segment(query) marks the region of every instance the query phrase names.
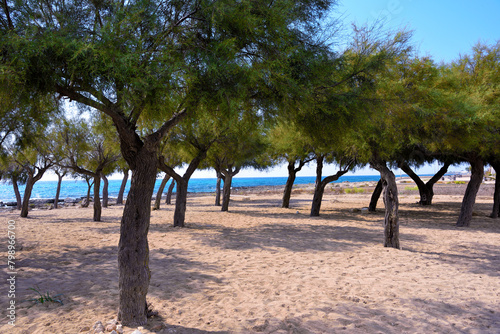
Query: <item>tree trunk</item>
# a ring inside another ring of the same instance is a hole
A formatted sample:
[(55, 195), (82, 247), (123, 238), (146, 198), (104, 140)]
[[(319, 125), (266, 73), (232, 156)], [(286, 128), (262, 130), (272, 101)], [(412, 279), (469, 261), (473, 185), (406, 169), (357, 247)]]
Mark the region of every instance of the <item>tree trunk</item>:
[(472, 220), (473, 209), (475, 202), (477, 193), (481, 185), (484, 174), (484, 163), (482, 159), (478, 157), (474, 157), (469, 160), (471, 167), (471, 177), (469, 182), (462, 202), (461, 209), (458, 220), (455, 226), (464, 227), (470, 226), (471, 218)]
[(21, 210), (22, 206), (22, 201), (18, 185), (18, 180), (17, 176), (12, 176), (12, 183), (14, 191), (16, 198), (16, 206), (17, 210)]
[(371, 199), (369, 205), (368, 211), (371, 212), (376, 212), (377, 203), (383, 190), (383, 183), (382, 179), (380, 179), (377, 184), (372, 194)]
[(233, 177), (240, 172), (240, 167), (234, 167), (234, 170), (232, 166), (227, 169), (221, 169), (221, 173), (223, 174), (224, 183), (223, 190), (223, 195), (221, 211), (227, 212), (229, 207), (231, 190), (232, 182)]
[(448, 171), (449, 164), (444, 164), (436, 174), (425, 184), (418, 175), (410, 168), (408, 164), (402, 162), (399, 166), (416, 184), (419, 190), (420, 198), (419, 205), (431, 205), (434, 194), (433, 189), (434, 184)]
[(165, 174), (164, 178), (162, 180), (156, 195), (155, 202), (153, 208), (153, 210), (158, 210), (160, 209), (161, 201), (161, 197), (163, 193), (165, 187), (170, 177), (168, 174)]
[(39, 169), (37, 174), (35, 176), (33, 172), (29, 173), (29, 174), (25, 189), (24, 196), (22, 203), (21, 213), (20, 216), (24, 218), (28, 216), (29, 204), (29, 202), (34, 184), (42, 178), (42, 177), (45, 172), (49, 167), (45, 167), (47, 168), (43, 168)]
[(223, 177), (222, 173), (219, 171), (217, 171), (216, 191), (215, 192), (215, 206), (221, 206), (221, 181)]
[(335, 175), (331, 175), (326, 177), (322, 180), (322, 172), (324, 157), (322, 156), (317, 158), (316, 180), (315, 187), (311, 209), (311, 216), (319, 216), (323, 195), (327, 184), (335, 181), (339, 179), (343, 174), (347, 173), (353, 162), (348, 165), (346, 169), (338, 171)]
[(23, 197), (21, 210), (20, 217), (27, 217), (28, 215), (29, 206), (29, 202), (34, 184), (35, 184), (34, 177), (31, 175), (29, 175), (25, 186), (24, 197)]
[(102, 207), (107, 208), (108, 206), (108, 187), (109, 183), (107, 178), (103, 173), (101, 177), (104, 183), (103, 184), (103, 198)]
[(314, 192), (310, 215), (313, 216), (319, 216), (319, 215), (324, 189), (325, 188), (321, 189), (322, 173), (324, 156), (320, 156), (316, 158), (317, 165), (316, 172), (315, 188)]
[(86, 198), (86, 203), (82, 203), (82, 207), (88, 207), (90, 202), (90, 196), (91, 190), (93, 183), (94, 182), (90, 182), (90, 179), (86, 179), (87, 184), (88, 186)]
[(399, 236), (399, 215), (398, 210), (399, 204), (398, 197), (398, 193), (395, 175), (387, 166), (386, 162), (381, 160), (374, 160), (370, 163), (372, 167), (380, 172), (383, 185), (383, 197), (385, 209), (384, 230), (384, 247), (390, 247), (400, 249)]
[(187, 203), (188, 181), (182, 178), (177, 182), (177, 187), (176, 200), (174, 214), (174, 227), (185, 227), (185, 215)]
[(123, 204), (123, 198), (125, 189), (128, 179), (128, 175), (129, 169), (125, 169), (124, 171), (123, 169), (124, 175), (117, 198), (116, 203), (117, 204)]
[(94, 178), (94, 203), (93, 207), (94, 211), (93, 220), (96, 221), (100, 221), (101, 219), (101, 212), (102, 212), (100, 196), (100, 182), (101, 176), (98, 172)]
[(230, 199), (232, 180), (233, 177), (230, 172), (226, 175), (224, 175), (223, 193), (221, 211), (226, 212), (228, 211)]
[(64, 177), (64, 174), (57, 173), (58, 178), (58, 182), (57, 186), (56, 193), (54, 201), (54, 209), (56, 209), (58, 208), (58, 204), (59, 200), (61, 186), (63, 177)]
[(168, 189), (167, 195), (166, 198), (166, 204), (169, 205), (171, 204), (172, 193), (176, 183), (173, 179)]
[(181, 176), (175, 172), (173, 168), (165, 164), (164, 157), (160, 157), (157, 166), (163, 171), (171, 176), (177, 183), (177, 190), (175, 207), (174, 214), (174, 227), (185, 227), (185, 216), (187, 200), (188, 187), (188, 183), (190, 178), (201, 162), (205, 158), (208, 147), (204, 149), (199, 151), (197, 156), (191, 161), (186, 171), (183, 176)]
[[(290, 204), (290, 201), (293, 185), (296, 178), (296, 174), (293, 163), (289, 163), (288, 168), (288, 177), (285, 186), (282, 201), (282, 208), (289, 208)], [(290, 164), (292, 164), (292, 168), (290, 168)]]
[(495, 180), (495, 184), (493, 200), (494, 200), (493, 205), (492, 212), (490, 216), (492, 218), (496, 218), (500, 217), (500, 165), (500, 161), (494, 161), (490, 163), (491, 165), (494, 169), (496, 173)]
[[(148, 235), (151, 211), (151, 200), (156, 179), (157, 165), (156, 146), (150, 147), (146, 144), (136, 153), (132, 170), (131, 186), (126, 201), (121, 221), (120, 238), (118, 249), (119, 279), (119, 294), (120, 300), (118, 318), (124, 325), (133, 327), (147, 324), (147, 307), (146, 298), (150, 280)], [(132, 161), (132, 156), (127, 158)]]

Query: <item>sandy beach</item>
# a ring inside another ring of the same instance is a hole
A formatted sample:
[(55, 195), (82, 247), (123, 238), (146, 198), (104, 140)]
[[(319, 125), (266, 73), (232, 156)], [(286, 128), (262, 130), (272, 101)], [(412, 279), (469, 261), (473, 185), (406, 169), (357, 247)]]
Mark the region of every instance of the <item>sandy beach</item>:
[[(214, 197), (209, 194), (189, 196), (186, 217), (187, 229), (172, 228), (173, 206), (162, 205), (161, 210), (152, 212), (149, 237), (151, 278), (148, 299), (153, 309), (158, 312), (140, 332), (145, 333), (466, 333), (500, 333), (500, 221), (489, 218), (492, 204), (492, 187), (483, 185), (477, 199), (471, 228), (455, 228), (465, 184), (436, 185), (434, 205), (426, 207), (417, 206), (418, 192), (412, 183), (400, 183), (400, 225), (401, 250), (383, 248), (383, 202), (379, 200), (378, 213), (368, 213), (359, 209), (368, 206), (374, 183), (353, 185), (329, 185), (324, 198), (320, 217), (309, 217), (312, 188), (298, 187), (293, 194), (290, 209), (280, 209), (281, 189), (248, 189), (235, 193), (228, 213), (213, 205)], [(119, 238), (119, 224), (123, 206), (111, 206), (103, 210), (102, 222), (92, 222), (92, 208), (71, 206), (55, 210), (32, 210), (27, 219), (20, 219), (17, 211), (2, 212), (3, 236), (1, 240), (3, 278), (7, 277), (7, 220), (14, 220), (16, 228), (16, 327), (7, 325), (8, 285), (3, 283), (0, 298), (3, 315), (0, 333), (93, 333), (92, 327), (98, 320), (105, 324), (116, 317), (118, 302), (117, 246)], [(35, 292), (30, 287), (58, 298), (64, 303), (34, 304)], [(124, 334), (131, 333), (138, 328), (124, 327)]]

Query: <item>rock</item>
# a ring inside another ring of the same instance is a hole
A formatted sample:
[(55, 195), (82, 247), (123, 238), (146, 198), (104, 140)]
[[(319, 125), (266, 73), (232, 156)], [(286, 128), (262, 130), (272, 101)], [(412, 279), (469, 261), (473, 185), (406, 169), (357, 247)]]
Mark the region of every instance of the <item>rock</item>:
[(130, 334), (143, 334), (141, 331), (137, 330), (135, 330), (135, 331)]
[(163, 329), (163, 324), (159, 324), (154, 326), (150, 329), (155, 332), (160, 331)]
[(117, 333), (119, 334), (123, 334), (123, 328), (121, 324), (118, 324), (116, 328)]
[(101, 321), (97, 321), (93, 326), (93, 329), (97, 329), (95, 328), (100, 325), (102, 326), (102, 322)]
[(112, 331), (111, 332), (110, 334), (119, 334), (114, 330)]
[(82, 327), (80, 331), (81, 332), (86, 332), (90, 331), (90, 327), (88, 326), (84, 326), (86, 327)]
[(368, 213), (369, 212), (369, 208), (368, 207), (364, 207), (361, 209), (361, 213)]
[(361, 210), (356, 208), (352, 209), (350, 209), (349, 212), (353, 213), (357, 213), (361, 212)]
[(115, 324), (108, 324), (105, 328), (107, 332), (111, 332), (115, 330), (117, 327), (117, 325)]
[(54, 205), (52, 204), (51, 203), (48, 207), (48, 210), (53, 210), (54, 209)]

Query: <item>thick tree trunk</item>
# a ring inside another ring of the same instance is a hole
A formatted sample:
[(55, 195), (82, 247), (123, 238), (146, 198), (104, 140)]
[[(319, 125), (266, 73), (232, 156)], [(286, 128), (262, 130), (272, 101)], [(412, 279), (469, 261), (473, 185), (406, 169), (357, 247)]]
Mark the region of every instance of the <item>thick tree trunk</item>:
[(384, 247), (390, 247), (400, 249), (399, 236), (399, 215), (398, 210), (399, 204), (398, 197), (398, 193), (395, 175), (387, 166), (386, 161), (377, 160), (373, 160), (370, 165), (375, 169), (380, 172), (383, 185), (383, 197), (385, 209), (384, 228)]
[(320, 156), (316, 158), (317, 165), (316, 172), (315, 188), (314, 192), (310, 215), (313, 216), (319, 216), (319, 215), (324, 188), (322, 190), (321, 186), (322, 176), (323, 163), (324, 157)]
[(28, 215), (29, 206), (29, 202), (31, 195), (33, 187), (35, 183), (34, 179), (32, 175), (30, 175), (27, 180), (25, 187), (24, 195), (23, 197), (21, 210), (20, 217), (27, 217)]
[(56, 193), (54, 201), (54, 209), (57, 209), (58, 207), (58, 205), (60, 193), (61, 188), (62, 180), (64, 176), (64, 174), (57, 174), (58, 178), (58, 182), (57, 186)]
[(372, 194), (368, 209), (369, 212), (376, 212), (376, 209), (378, 201), (383, 190), (383, 183), (382, 179), (380, 179), (377, 184)]
[(173, 179), (168, 189), (167, 195), (166, 198), (166, 203), (167, 205), (171, 205), (171, 201), (173, 190), (175, 186), (176, 182)]
[(100, 196), (100, 183), (101, 175), (98, 173), (94, 178), (94, 197), (93, 212), (94, 210), (93, 219), (95, 221), (100, 221), (101, 219), (101, 212), (102, 212)]
[(234, 170), (232, 166), (227, 169), (222, 169), (221, 172), (223, 175), (224, 182), (223, 191), (222, 207), (221, 210), (227, 212), (229, 207), (231, 190), (232, 182), (233, 177), (240, 172), (240, 167), (234, 167)]
[[(290, 204), (290, 200), (294, 182), (296, 178), (296, 174), (293, 162), (288, 164), (288, 177), (285, 186), (283, 194), (282, 203), (282, 208), (289, 208)], [(291, 166), (292, 168), (289, 167)]]
[(398, 166), (416, 183), (419, 190), (420, 198), (419, 205), (431, 205), (433, 198), (434, 194), (433, 189), (434, 184), (441, 179), (448, 170), (449, 164), (444, 164), (436, 174), (425, 184), (421, 179), (406, 163), (403, 163)]
[(107, 178), (103, 173), (101, 177), (104, 183), (103, 184), (103, 198), (102, 207), (107, 208), (108, 206), (108, 187), (109, 183)]
[(223, 193), (222, 200), (222, 204), (221, 211), (227, 212), (229, 207), (230, 198), (232, 181), (233, 176), (229, 173), (226, 175), (224, 175)]
[(316, 159), (317, 161), (316, 178), (315, 189), (312, 202), (311, 209), (311, 216), (319, 216), (323, 195), (327, 184), (335, 181), (339, 179), (343, 175), (348, 172), (350, 167), (353, 162), (347, 166), (347, 168), (343, 170), (339, 170), (335, 175), (331, 175), (326, 177), (322, 180), (322, 173), (324, 157), (319, 157)]
[(215, 195), (215, 206), (221, 206), (221, 183), (223, 176), (221, 172), (219, 171), (217, 171), (217, 177)]
[(16, 206), (17, 210), (21, 210), (22, 206), (22, 201), (18, 185), (18, 180), (17, 176), (12, 176), (12, 183), (14, 191), (16, 198)]
[(43, 175), (45, 172), (49, 167), (39, 169), (37, 174), (35, 176), (34, 173), (29, 173), (29, 174), (25, 189), (24, 196), (22, 203), (21, 213), (20, 216), (23, 217), (27, 217), (28, 215), (29, 206), (29, 202), (34, 184), (41, 179)]
[(122, 180), (122, 181), (119, 192), (117, 197), (116, 204), (123, 204), (123, 198), (126, 186), (128, 179), (128, 175), (129, 169), (125, 169), (127, 170), (123, 170), (124, 176)]
[(185, 227), (185, 215), (187, 203), (188, 184), (188, 180), (182, 178), (177, 181), (177, 187), (176, 200), (174, 214), (174, 227)]
[(481, 185), (484, 174), (484, 163), (482, 159), (478, 157), (470, 158), (471, 170), (471, 177), (469, 182), (462, 202), (461, 209), (456, 225), (460, 227), (465, 227), (470, 226), (471, 218), (472, 220), (473, 209), (475, 202), (477, 193)]
[(148, 235), (151, 211), (151, 198), (153, 193), (157, 168), (157, 155), (154, 147), (148, 149), (146, 144), (135, 156), (134, 167), (132, 171), (131, 186), (128, 194), (121, 221), (120, 236), (118, 251), (119, 277), (119, 290), (120, 300), (118, 318), (125, 325), (134, 327), (146, 324), (147, 320), (147, 307), (146, 298), (150, 280)]
[(155, 202), (153, 208), (153, 210), (158, 210), (160, 209), (161, 201), (161, 197), (163, 193), (165, 187), (170, 177), (168, 174), (165, 174), (164, 178), (162, 180), (156, 195)]
[(499, 218), (500, 216), (500, 165), (500, 161), (494, 161), (490, 163), (491, 165), (494, 169), (496, 173), (495, 180), (495, 184), (493, 200), (493, 205), (492, 212), (490, 216), (492, 218)]
[(207, 148), (203, 149), (205, 150), (200, 150), (198, 154), (190, 163), (186, 171), (183, 176), (181, 176), (175, 172), (173, 168), (165, 164), (163, 156), (159, 158), (158, 164), (159, 168), (166, 173), (172, 177), (176, 181), (177, 185), (177, 190), (175, 207), (174, 214), (174, 227), (185, 227), (185, 215), (187, 202), (188, 184), (190, 178), (201, 162), (206, 156)]

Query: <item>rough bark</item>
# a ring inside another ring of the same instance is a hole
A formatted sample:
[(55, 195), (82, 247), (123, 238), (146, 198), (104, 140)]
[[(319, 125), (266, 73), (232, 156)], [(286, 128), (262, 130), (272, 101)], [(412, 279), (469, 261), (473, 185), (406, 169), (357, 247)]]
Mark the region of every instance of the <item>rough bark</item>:
[(102, 173), (101, 177), (103, 181), (103, 196), (102, 207), (107, 208), (108, 206), (108, 187), (109, 183), (107, 177), (103, 174)]
[(369, 212), (376, 212), (376, 209), (378, 201), (383, 190), (383, 182), (381, 178), (377, 183), (377, 184), (372, 194), (368, 209)]
[(35, 174), (36, 173), (32, 170), (26, 172), (28, 172), (28, 178), (26, 184), (24, 195), (22, 202), (22, 204), (20, 216), (24, 218), (28, 216), (29, 204), (29, 202), (34, 184), (41, 179), (46, 170), (51, 166), (48, 166), (43, 168), (38, 169), (37, 173)]
[(59, 198), (60, 194), (61, 187), (63, 176), (64, 178), (64, 173), (61, 173), (56, 171), (56, 173), (58, 177), (58, 182), (56, 190), (56, 193), (54, 201), (54, 209), (57, 209), (58, 207)]
[(173, 190), (175, 186), (176, 182), (173, 179), (168, 189), (166, 199), (166, 203), (167, 205), (171, 205), (171, 201)]
[(186, 171), (183, 176), (180, 175), (174, 171), (174, 169), (164, 163), (164, 157), (160, 157), (158, 165), (160, 169), (172, 177), (176, 181), (177, 187), (176, 201), (175, 205), (174, 214), (174, 227), (185, 227), (185, 216), (187, 201), (188, 185), (190, 178), (201, 162), (206, 156), (207, 148), (203, 148), (205, 149), (200, 150), (198, 154), (190, 163)]
[(148, 235), (151, 210), (151, 199), (155, 183), (157, 167), (156, 147), (150, 147), (144, 146), (137, 154), (134, 160), (135, 167), (132, 171), (131, 185), (124, 208), (120, 230), (120, 239), (118, 249), (119, 279), (119, 294), (120, 302), (119, 306), (118, 319), (128, 326), (137, 326), (147, 324), (147, 308), (146, 298), (150, 280)]
[(315, 188), (311, 207), (311, 211), (310, 216), (319, 216), (323, 196), (326, 185), (339, 179), (343, 175), (348, 172), (349, 168), (352, 163), (347, 166), (344, 170), (339, 170), (335, 175), (331, 175), (326, 177), (322, 180), (322, 173), (324, 157), (322, 155), (315, 160), (317, 160), (316, 179)]
[(461, 207), (459, 217), (457, 221), (456, 226), (463, 227), (469, 227), (472, 217), (476, 196), (482, 182), (484, 174), (484, 161), (476, 156), (469, 159), (471, 167), (471, 177), (465, 192)]
[(399, 234), (399, 216), (398, 209), (399, 205), (398, 196), (398, 192), (395, 175), (387, 166), (386, 162), (381, 160), (373, 160), (370, 165), (380, 173), (383, 186), (383, 197), (385, 209), (384, 228), (384, 247), (390, 247), (400, 249)]
[(117, 198), (116, 203), (117, 204), (123, 204), (123, 198), (125, 190), (126, 185), (128, 180), (128, 175), (129, 169), (124, 169), (123, 171), (124, 175)]
[(221, 211), (227, 212), (229, 207), (231, 191), (232, 181), (233, 177), (238, 173), (239, 173), (240, 169), (239, 167), (235, 167), (234, 170), (232, 166), (228, 169), (222, 169), (221, 172), (223, 174), (224, 180), (223, 191), (222, 202)]
[(161, 198), (165, 187), (170, 177), (168, 174), (165, 174), (164, 178), (162, 180), (156, 195), (155, 202), (153, 208), (153, 210), (159, 210), (160, 208), (161, 202)]
[(296, 175), (309, 160), (308, 161), (300, 159), (298, 167), (295, 167), (295, 162), (294, 160), (288, 161), (288, 167), (287, 165), (288, 172), (288, 176), (283, 195), (282, 202), (282, 208), (289, 208), (291, 195), (295, 179), (296, 179)]
[(411, 169), (409, 165), (405, 163), (402, 163), (398, 165), (416, 184), (419, 190), (420, 198), (419, 205), (431, 205), (434, 194), (433, 189), (434, 184), (442, 178), (447, 171), (450, 164), (444, 164), (436, 174), (428, 181), (425, 184), (418, 175)]
[(35, 181), (34, 181), (32, 176), (30, 175), (27, 180), (25, 187), (24, 195), (23, 197), (21, 211), (20, 217), (27, 217), (28, 215), (29, 206), (29, 202)]
[(11, 178), (14, 191), (16, 198), (16, 206), (17, 210), (21, 210), (22, 206), (22, 201), (18, 185), (18, 180), (17, 176), (13, 175), (12, 178)]
[(494, 194), (493, 199), (493, 205), (492, 212), (490, 215), (491, 218), (499, 218), (500, 216), (500, 179), (499, 175), (500, 171), (500, 161), (494, 161), (490, 162), (491, 165), (494, 169), (496, 173), (495, 182)]
[(221, 206), (221, 182), (223, 178), (223, 176), (221, 172), (220, 171), (216, 171), (217, 175), (216, 187), (215, 194), (215, 206)]

